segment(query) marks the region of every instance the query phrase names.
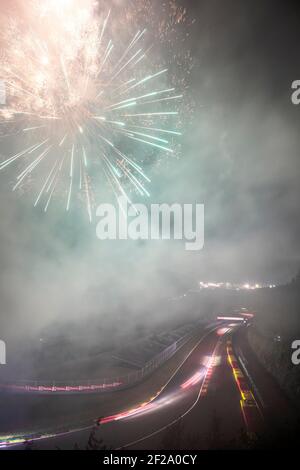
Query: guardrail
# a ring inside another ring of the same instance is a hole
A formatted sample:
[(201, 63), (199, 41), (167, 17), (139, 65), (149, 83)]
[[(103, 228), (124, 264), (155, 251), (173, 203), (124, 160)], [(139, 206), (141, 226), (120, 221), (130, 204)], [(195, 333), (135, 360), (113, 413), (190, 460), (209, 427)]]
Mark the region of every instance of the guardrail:
[(187, 334), (165, 349), (144, 365), (144, 367), (136, 371), (131, 372), (125, 375), (111, 378), (106, 378), (97, 380), (75, 381), (64, 382), (56, 381), (47, 382), (35, 381), (19, 381), (15, 383), (0, 383), (0, 390), (9, 392), (22, 393), (49, 394), (55, 394), (96, 393), (120, 390), (131, 386), (141, 381), (155, 371), (159, 367), (168, 360), (192, 337), (192, 334)]

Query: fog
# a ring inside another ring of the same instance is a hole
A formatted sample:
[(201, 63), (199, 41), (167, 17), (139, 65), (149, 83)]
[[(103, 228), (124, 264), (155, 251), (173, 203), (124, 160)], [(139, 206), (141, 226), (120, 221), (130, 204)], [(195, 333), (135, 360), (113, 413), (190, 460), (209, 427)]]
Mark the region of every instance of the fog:
[[(206, 212), (205, 231), (205, 248), (198, 253), (184, 251), (184, 244), (166, 241), (132, 242), (128, 241), (100, 242), (96, 237), (95, 222), (91, 226), (79, 209), (67, 215), (56, 200), (50, 213), (44, 214), (32, 207), (32, 199), (26, 194), (11, 193), (11, 183), (1, 171), (0, 276), (0, 296), (1, 300), (0, 337), (14, 342), (37, 335), (46, 328), (53, 327), (59, 331), (64, 324), (88, 325), (90, 320), (97, 318), (103, 330), (112, 326), (115, 333), (124, 336), (135, 330), (136, 325), (143, 324), (152, 328), (169, 320), (173, 312), (161, 308), (162, 302), (197, 285), (199, 280), (228, 281), (261, 281), (284, 282), (293, 276), (299, 267), (299, 138), (300, 110), (290, 103), (291, 83), (298, 78), (299, 62), (295, 40), (299, 28), (287, 6), (281, 19), (269, 20), (272, 1), (240, 2), (226, 1), (226, 9), (222, 2), (209, 0), (187, 3), (186, 21), (178, 25), (176, 32), (171, 32), (175, 53), (186, 57), (190, 54), (193, 65), (184, 81), (185, 104), (182, 119), (184, 135), (176, 158), (170, 158), (151, 168), (152, 185), (150, 203), (204, 203)], [(153, 14), (160, 15), (160, 2), (153, 2)], [(181, 316), (185, 313), (174, 310), (174, 315)], [(169, 46), (161, 54), (169, 54)], [(289, 65), (284, 58), (289, 54)], [(178, 74), (184, 75), (184, 70), (178, 70)]]

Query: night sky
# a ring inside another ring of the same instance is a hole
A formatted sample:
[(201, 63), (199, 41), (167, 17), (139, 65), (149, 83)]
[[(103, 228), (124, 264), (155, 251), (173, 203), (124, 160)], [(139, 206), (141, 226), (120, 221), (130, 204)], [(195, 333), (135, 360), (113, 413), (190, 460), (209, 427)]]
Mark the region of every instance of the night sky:
[(191, 79), (191, 87), (198, 103), (206, 106), (198, 113), (195, 131), (190, 140), (193, 163), (192, 175), (194, 188), (198, 187), (200, 197), (205, 201), (207, 214), (206, 250), (201, 254), (208, 260), (213, 276), (216, 268), (221, 278), (224, 271), (239, 278), (274, 279), (277, 283), (292, 276), (299, 266), (299, 138), (300, 108), (291, 104), (291, 83), (299, 77), (299, 8), (295, 2), (247, 1), (205, 2), (192, 2), (190, 13), (197, 19), (192, 29), (190, 41), (195, 63)]

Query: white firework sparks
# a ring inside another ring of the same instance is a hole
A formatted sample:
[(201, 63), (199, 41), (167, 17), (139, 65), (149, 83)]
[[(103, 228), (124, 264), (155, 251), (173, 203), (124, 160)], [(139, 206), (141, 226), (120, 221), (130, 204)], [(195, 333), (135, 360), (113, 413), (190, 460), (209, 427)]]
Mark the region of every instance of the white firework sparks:
[(116, 195), (125, 195), (130, 203), (127, 191), (128, 184), (141, 195), (150, 196), (147, 188), (150, 180), (134, 153), (124, 151), (124, 142), (130, 142), (139, 149), (141, 144), (159, 152), (173, 153), (171, 142), (174, 136), (180, 135), (176, 127), (169, 127), (179, 113), (172, 104), (183, 97), (171, 86), (161, 86), (162, 77), (167, 77), (167, 69), (163, 68), (147, 72), (147, 49), (145, 45), (146, 29), (142, 28), (134, 33), (126, 45), (121, 38), (117, 43), (112, 37), (110, 24), (116, 21), (112, 11), (99, 12), (99, 4), (90, 0), (33, 0), (26, 2), (26, 9), (13, 19), (9, 17), (1, 34), (2, 60), (0, 75), (6, 86), (7, 104), (0, 108), (1, 140), (13, 139), (23, 146), (17, 153), (4, 159), (0, 164), (0, 171), (14, 164), (18, 171), (13, 191), (31, 182), (33, 178), (41, 182), (34, 200), (34, 206), (41, 205), (47, 211), (54, 195), (58, 191), (65, 193), (65, 210), (70, 211), (74, 195), (83, 194), (90, 222), (93, 214), (92, 206), (93, 180), (97, 166), (101, 168)]

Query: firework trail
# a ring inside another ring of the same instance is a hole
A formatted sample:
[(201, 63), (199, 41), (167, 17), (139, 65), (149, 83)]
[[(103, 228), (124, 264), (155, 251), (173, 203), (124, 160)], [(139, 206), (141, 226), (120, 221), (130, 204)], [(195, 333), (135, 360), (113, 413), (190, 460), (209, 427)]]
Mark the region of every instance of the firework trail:
[[(7, 98), (6, 105), (0, 107), (0, 136), (2, 143), (13, 140), (20, 147), (16, 153), (5, 158), (0, 164), (0, 172), (11, 166), (18, 171), (12, 190), (28, 187), (36, 192), (34, 206), (41, 205), (46, 212), (55, 194), (59, 192), (67, 212), (71, 209), (75, 196), (85, 201), (88, 217), (92, 222), (94, 187), (102, 184), (100, 176), (104, 174), (116, 196), (124, 194), (130, 203), (129, 193), (133, 191), (143, 196), (149, 196), (148, 187), (150, 181), (138, 157), (142, 154), (141, 148), (146, 146), (156, 152), (173, 153), (172, 142), (180, 133), (177, 128), (178, 102), (183, 97), (171, 86), (166, 85), (168, 74), (165, 67), (149, 71), (148, 58), (149, 48), (146, 42), (147, 31), (142, 27), (133, 33), (126, 44), (121, 32), (113, 37), (113, 27), (118, 21), (117, 12), (99, 7), (99, 3), (88, 0), (32, 0), (26, 2), (26, 7), (16, 6), (17, 13), (7, 16), (1, 35), (1, 54), (0, 77), (5, 82)], [(38, 182), (39, 188), (32, 184), (33, 180)]]

